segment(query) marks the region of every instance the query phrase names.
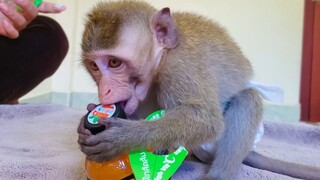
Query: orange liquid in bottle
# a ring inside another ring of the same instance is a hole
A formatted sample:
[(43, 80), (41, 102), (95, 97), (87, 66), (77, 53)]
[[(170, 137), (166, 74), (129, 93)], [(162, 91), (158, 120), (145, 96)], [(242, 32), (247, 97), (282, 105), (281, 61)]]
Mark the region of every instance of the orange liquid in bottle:
[[(133, 172), (130, 163), (128, 154), (125, 154), (108, 161), (100, 163), (92, 161), (86, 159), (85, 164), (85, 168), (88, 179), (93, 180), (134, 180)], [(119, 104), (113, 105), (100, 105), (90, 112), (88, 112), (86, 119), (85, 117), (84, 127), (90, 130), (92, 134), (97, 134), (105, 129), (105, 126), (97, 124), (98, 117), (102, 118), (115, 117), (126, 118), (125, 114), (123, 110)]]
[(100, 163), (95, 162), (88, 160), (86, 160), (85, 165), (85, 167), (88, 179), (93, 180), (134, 180), (134, 178), (130, 163), (129, 158), (127, 154), (118, 157), (112, 160)]

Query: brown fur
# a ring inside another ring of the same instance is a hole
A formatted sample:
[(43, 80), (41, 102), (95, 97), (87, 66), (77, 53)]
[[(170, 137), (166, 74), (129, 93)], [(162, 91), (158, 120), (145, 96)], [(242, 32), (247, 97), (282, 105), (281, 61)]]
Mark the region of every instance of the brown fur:
[[(82, 44), (84, 64), (99, 86), (99, 95), (100, 103), (113, 103), (126, 101), (125, 112), (132, 117), (140, 117), (138, 121), (133, 121), (116, 118), (106, 119), (113, 125), (101, 133), (93, 136), (79, 124), (79, 143), (83, 152), (91, 159), (99, 162), (111, 159), (121, 154), (137, 150), (141, 150), (151, 147), (157, 149), (176, 147), (182, 145), (189, 149), (196, 149), (201, 143), (210, 142), (214, 147), (209, 154), (215, 156), (212, 166), (205, 178), (212, 179), (233, 179), (240, 165), (251, 149), (256, 132), (261, 120), (262, 110), (261, 99), (255, 90), (247, 89), (247, 85), (253, 73), (249, 61), (245, 58), (240, 50), (223, 28), (211, 20), (201, 16), (189, 13), (175, 13), (171, 16), (169, 8), (165, 8), (158, 12), (146, 3), (133, 1), (119, 1), (107, 3), (99, 3), (89, 14)], [(158, 121), (143, 121), (144, 116), (157, 108), (161, 108), (167, 111), (166, 115)], [(111, 57), (115, 57), (124, 63), (118, 68), (111, 68), (107, 65)], [(99, 70), (90, 69), (89, 63), (95, 63)]]

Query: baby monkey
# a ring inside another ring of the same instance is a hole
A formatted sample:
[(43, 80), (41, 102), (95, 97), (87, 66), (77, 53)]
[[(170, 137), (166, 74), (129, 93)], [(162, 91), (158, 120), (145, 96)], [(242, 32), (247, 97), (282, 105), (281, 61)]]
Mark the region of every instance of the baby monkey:
[[(197, 156), (204, 161), (213, 160), (212, 165), (203, 179), (234, 179), (243, 160), (248, 163), (258, 167), (265, 162), (259, 160), (260, 155), (249, 153), (253, 145), (254, 138), (261, 121), (262, 111), (262, 102), (258, 93), (253, 89), (248, 88), (248, 83), (251, 79), (253, 72), (250, 63), (224, 29), (211, 20), (199, 15), (188, 13), (170, 13), (170, 8), (164, 8), (159, 11), (145, 2), (122, 0), (124, 1), (100, 2), (91, 10), (87, 16), (82, 42), (82, 60), (85, 67), (92, 76), (98, 87), (99, 100), (101, 104), (108, 104), (121, 103), (127, 115), (136, 120), (126, 120), (118, 118), (112, 118), (100, 121), (111, 126), (99, 134), (93, 135), (80, 124), (78, 129), (79, 133), (79, 142), (81, 149), (89, 159), (99, 162), (109, 160), (122, 154), (145, 149), (151, 147), (155, 149), (168, 149), (172, 147), (183, 146), (190, 150), (195, 150)], [(311, 168), (297, 175), (288, 162), (283, 168), (285, 174), (308, 179), (315, 179), (320, 177), (320, 173)], [(166, 110), (166, 115), (157, 121), (146, 121), (142, 118), (150, 112), (160, 108)], [(203, 152), (198, 147), (203, 143), (210, 142), (214, 147), (209, 151)], [(299, 168), (305, 168), (298, 165), (293, 166)]]

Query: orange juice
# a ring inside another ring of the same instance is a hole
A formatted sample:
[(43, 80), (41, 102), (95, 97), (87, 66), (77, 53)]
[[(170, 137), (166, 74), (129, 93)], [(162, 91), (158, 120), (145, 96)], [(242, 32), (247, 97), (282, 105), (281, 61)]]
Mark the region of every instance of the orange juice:
[[(105, 162), (100, 163), (92, 161), (86, 159), (85, 163), (85, 167), (88, 179), (93, 180), (133, 180), (134, 178), (128, 155), (126, 154)], [(84, 120), (84, 127), (90, 130), (92, 134), (96, 134), (101, 132), (107, 128), (103, 125), (98, 124), (99, 118), (105, 118), (114, 117), (127, 118), (123, 110), (119, 104), (113, 104), (111, 105), (99, 105), (95, 107), (92, 111), (88, 112), (86, 117)]]
[(120, 156), (112, 160), (100, 163), (95, 162), (88, 160), (86, 160), (85, 165), (85, 167), (88, 179), (93, 180), (134, 180), (133, 172), (132, 171), (128, 156), (127, 154)]

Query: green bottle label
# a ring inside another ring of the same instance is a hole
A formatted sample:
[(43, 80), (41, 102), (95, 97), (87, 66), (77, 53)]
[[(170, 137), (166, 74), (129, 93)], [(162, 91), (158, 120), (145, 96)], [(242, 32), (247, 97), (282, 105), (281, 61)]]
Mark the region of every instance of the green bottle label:
[(147, 116), (146, 120), (151, 121), (153, 121), (159, 119), (165, 115), (165, 111), (163, 110), (160, 110), (156, 111)]
[[(135, 177), (138, 180), (167, 180), (173, 175), (183, 162), (188, 153), (188, 152), (184, 147), (180, 146), (177, 150), (172, 153), (165, 155), (157, 155), (152, 153), (148, 151), (143, 151), (129, 154), (130, 163)], [(156, 120), (164, 116), (165, 112), (164, 110), (159, 110), (152, 113), (145, 119), (151, 121)]]

